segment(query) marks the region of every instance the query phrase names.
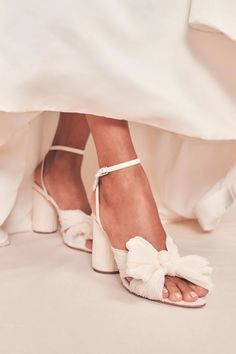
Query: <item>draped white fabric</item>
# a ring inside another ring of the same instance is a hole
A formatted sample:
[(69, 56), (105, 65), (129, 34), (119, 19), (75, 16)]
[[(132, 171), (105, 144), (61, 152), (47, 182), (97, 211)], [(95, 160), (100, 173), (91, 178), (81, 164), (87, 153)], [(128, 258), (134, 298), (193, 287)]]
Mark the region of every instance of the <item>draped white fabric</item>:
[[(184, 135), (208, 139), (236, 139), (236, 65), (236, 43), (218, 33), (208, 33), (191, 29), (189, 21), (205, 14), (204, 21), (210, 23), (211, 15), (231, 14), (232, 18), (230, 31), (235, 29), (234, 4), (230, 1), (150, 0), (88, 0), (84, 1), (70, 0), (65, 1), (13, 0), (2, 0), (0, 6), (0, 110), (9, 112), (40, 111), (76, 111), (141, 122)], [(221, 31), (227, 32), (222, 26), (228, 24), (229, 17), (225, 16), (219, 26)]]
[(1, 143), (0, 148), (0, 200), (2, 201), (0, 205), (0, 223), (8, 232), (13, 233), (25, 230), (31, 230), (32, 189), (32, 173), (43, 152), (47, 150), (52, 138), (51, 136), (54, 132), (57, 115), (52, 113), (48, 115), (48, 120), (47, 124), (48, 128), (47, 133), (42, 141), (42, 132), (43, 114), (38, 113), (16, 114), (10, 114), (0, 113), (0, 139)]
[[(42, 150), (46, 151), (50, 144), (59, 111), (85, 112), (147, 124), (131, 124), (136, 148), (148, 172), (163, 220), (176, 220), (194, 217), (193, 208), (197, 201), (235, 162), (236, 142), (230, 140), (236, 138), (236, 42), (231, 40), (236, 38), (235, 0), (165, 0), (119, 0), (56, 1), (40, 2), (36, 0), (3, 0), (0, 4), (0, 109), (0, 222), (9, 233), (30, 229), (31, 195), (31, 176)], [(93, 146), (90, 142), (85, 159), (83, 172), (86, 188), (90, 190), (96, 168), (96, 159)]]
[(212, 31), (217, 31), (222, 33), (226, 35), (233, 40), (236, 40), (236, 2), (233, 0), (192, 0), (191, 5), (190, 13), (189, 22), (193, 27), (201, 30)]

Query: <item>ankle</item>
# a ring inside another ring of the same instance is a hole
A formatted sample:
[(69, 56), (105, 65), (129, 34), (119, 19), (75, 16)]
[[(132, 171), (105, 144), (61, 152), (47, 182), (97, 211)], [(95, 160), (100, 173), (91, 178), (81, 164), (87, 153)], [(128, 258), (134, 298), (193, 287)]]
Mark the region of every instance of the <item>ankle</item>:
[(63, 174), (68, 173), (74, 173), (78, 174), (78, 172), (80, 173), (83, 160), (83, 155), (77, 155), (75, 154), (62, 151), (50, 151), (48, 154), (46, 164), (50, 169), (54, 170), (54, 172), (58, 171), (59, 173), (63, 172)]
[(127, 154), (127, 151), (121, 151), (115, 155), (115, 157), (114, 159), (114, 154), (109, 153), (108, 155), (105, 154), (101, 156), (99, 156), (99, 164), (100, 168), (106, 166), (111, 166), (122, 163), (127, 162), (131, 160), (137, 159), (137, 156), (135, 152), (133, 152), (133, 151)]
[(116, 206), (123, 203), (126, 196), (133, 199), (140, 196), (142, 192), (146, 193), (149, 186), (144, 170), (141, 164), (139, 164), (134, 166), (124, 169), (112, 172), (105, 176), (100, 179), (100, 187), (101, 201), (107, 205), (111, 207)]

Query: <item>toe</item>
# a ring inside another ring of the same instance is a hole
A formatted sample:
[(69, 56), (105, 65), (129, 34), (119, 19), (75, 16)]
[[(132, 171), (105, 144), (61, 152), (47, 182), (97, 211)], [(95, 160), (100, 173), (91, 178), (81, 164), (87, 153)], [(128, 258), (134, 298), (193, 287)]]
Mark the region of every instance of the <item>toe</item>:
[(92, 250), (92, 248), (93, 240), (89, 239), (87, 240), (86, 241), (86, 246), (88, 249)]
[(178, 278), (177, 277), (174, 281), (176, 285), (179, 289), (180, 290), (184, 301), (189, 302), (193, 302), (197, 300), (198, 298), (198, 294), (189, 286), (187, 282), (182, 279)]
[(191, 287), (191, 288), (198, 296), (199, 297), (205, 297), (208, 293), (209, 291), (206, 289), (191, 283), (189, 283), (189, 287)]
[(166, 277), (165, 284), (166, 289), (167, 287), (168, 292), (168, 296), (169, 300), (177, 302), (182, 300), (182, 295), (180, 290), (176, 285), (170, 278)]
[(163, 289), (163, 298), (165, 299), (169, 297), (169, 293), (167, 288), (165, 286)]

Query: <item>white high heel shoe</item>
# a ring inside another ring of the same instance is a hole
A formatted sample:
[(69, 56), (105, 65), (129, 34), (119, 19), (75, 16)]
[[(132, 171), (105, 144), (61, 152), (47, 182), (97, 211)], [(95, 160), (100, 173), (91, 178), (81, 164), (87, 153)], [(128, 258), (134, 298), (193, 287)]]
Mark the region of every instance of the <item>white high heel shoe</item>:
[[(134, 236), (126, 243), (127, 251), (113, 248), (110, 243), (109, 237), (101, 225), (99, 209), (99, 181), (101, 177), (106, 175), (111, 172), (132, 166), (140, 163), (140, 159), (136, 159), (113, 166), (100, 168), (96, 174), (94, 187), (95, 193), (95, 215), (93, 215), (93, 239), (92, 266), (94, 270), (104, 273), (113, 273), (119, 271), (121, 280), (124, 287), (130, 292), (140, 297), (177, 306), (192, 308), (201, 307), (206, 304), (206, 298), (199, 298), (194, 302), (189, 302), (183, 301), (176, 302), (163, 298), (163, 290), (166, 275), (173, 276), (178, 276), (206, 289), (211, 290), (213, 286), (210, 278), (210, 274), (212, 270), (208, 265), (208, 261), (201, 257), (192, 255), (180, 257), (177, 247), (171, 237), (167, 234), (166, 244), (167, 250), (158, 251), (147, 241), (141, 236)], [(128, 278), (133, 278), (129, 282)]]
[(223, 216), (236, 200), (236, 166), (232, 167), (224, 178), (218, 181), (199, 201), (196, 205), (194, 212), (199, 223), (204, 231), (210, 231), (214, 229), (220, 222)]
[[(52, 233), (57, 231), (58, 227), (58, 218), (64, 242), (67, 246), (91, 253), (93, 251), (85, 245), (87, 240), (92, 240), (92, 217), (80, 210), (64, 210), (60, 209), (55, 201), (48, 193), (44, 181), (44, 174), (45, 158), (42, 162), (41, 171), (41, 187), (34, 182), (33, 209), (33, 216), (32, 218), (33, 230), (38, 233)], [(81, 155), (85, 154), (83, 150), (57, 145), (51, 147), (49, 151), (55, 150), (64, 151)]]

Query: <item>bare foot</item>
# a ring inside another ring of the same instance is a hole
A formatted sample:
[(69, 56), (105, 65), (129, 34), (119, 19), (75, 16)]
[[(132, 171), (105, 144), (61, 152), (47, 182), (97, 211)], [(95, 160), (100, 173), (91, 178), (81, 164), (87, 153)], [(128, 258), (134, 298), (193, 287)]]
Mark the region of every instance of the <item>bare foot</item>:
[[(152, 194), (147, 177), (141, 165), (137, 165), (108, 174), (100, 179), (100, 215), (102, 224), (105, 230), (108, 234), (110, 238), (112, 246), (119, 249), (126, 249), (126, 243), (132, 236), (139, 235), (143, 237), (153, 245), (158, 251), (166, 249), (166, 234), (161, 224), (158, 213), (155, 201)], [(166, 276), (165, 285), (163, 292), (164, 297), (176, 302), (182, 300), (190, 302), (195, 302), (199, 297), (203, 297), (209, 292), (205, 289), (197, 286), (187, 281), (177, 277)]]
[[(57, 151), (50, 151), (47, 155), (44, 170), (44, 181), (48, 194), (53, 197), (60, 209), (65, 210), (77, 210), (79, 209), (89, 215), (91, 214), (91, 208), (86, 193), (81, 177), (81, 172), (82, 156), (68, 153), (69, 152)], [(41, 170), (42, 162), (37, 167), (34, 173), (34, 180), (36, 184), (42, 187), (41, 178)], [(92, 249), (92, 240), (87, 240), (86, 246)]]

